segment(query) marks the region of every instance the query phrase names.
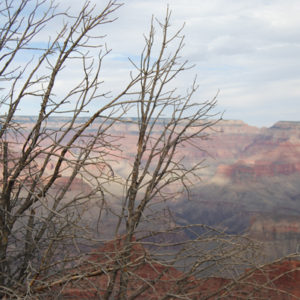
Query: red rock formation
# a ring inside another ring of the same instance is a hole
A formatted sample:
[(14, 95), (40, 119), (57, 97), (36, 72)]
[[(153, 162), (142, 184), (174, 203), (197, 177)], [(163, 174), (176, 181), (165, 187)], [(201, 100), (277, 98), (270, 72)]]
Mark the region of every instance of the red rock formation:
[(259, 177), (270, 177), (284, 175), (290, 175), (296, 173), (300, 173), (300, 163), (291, 164), (293, 163), (275, 162), (259, 161), (252, 164), (248, 164), (245, 162), (238, 162), (232, 165), (223, 165), (219, 166), (218, 171), (219, 174), (224, 175), (228, 177), (234, 181), (242, 181), (246, 178), (255, 180)]
[[(194, 283), (196, 278), (186, 275), (175, 268), (152, 260), (146, 250), (138, 243), (133, 243), (129, 261), (127, 265), (120, 266), (121, 260), (118, 256), (123, 250), (123, 239), (118, 239), (107, 243), (96, 250), (89, 256), (87, 260), (80, 264), (76, 269), (71, 271), (73, 274), (83, 274), (82, 279), (71, 281), (65, 285), (60, 294), (65, 299), (94, 299), (104, 295), (115, 272), (116, 276), (116, 282), (115, 287), (112, 292), (114, 298), (118, 293), (118, 287), (120, 280), (119, 272), (120, 268), (127, 271), (129, 276), (128, 297), (132, 296), (141, 289), (140, 294), (134, 299), (158, 299), (163, 295), (174, 292), (179, 293), (187, 289), (196, 294)], [(179, 285), (185, 283), (181, 290)]]
[[(236, 280), (214, 277), (199, 279), (187, 275), (173, 267), (152, 260), (149, 254), (139, 243), (134, 243), (131, 253), (130, 259), (130, 263), (122, 268), (128, 272), (129, 280), (127, 295), (129, 298), (139, 291), (142, 292), (134, 299), (158, 299), (162, 298), (166, 295), (180, 295), (186, 295), (187, 299), (205, 299), (209, 300), (222, 299), (254, 299), (295, 300), (300, 296), (300, 262), (287, 260), (254, 269), (249, 269)], [(60, 294), (63, 299), (97, 299), (106, 293), (113, 271), (119, 269), (117, 257), (123, 246), (123, 239), (118, 239), (107, 243), (98, 249), (85, 261), (80, 264), (80, 266), (72, 271), (77, 276), (75, 280), (69, 280), (61, 287)], [(114, 289), (112, 293), (112, 297), (116, 297), (118, 290)], [(119, 284), (119, 274), (117, 270), (116, 275), (116, 283)], [(170, 296), (170, 299), (176, 299)]]
[(300, 122), (279, 122), (270, 128), (264, 128), (257, 132), (255, 137), (248, 143), (241, 152), (237, 154), (233, 163), (219, 166), (218, 171), (219, 174), (230, 178), (234, 181), (240, 181), (259, 178), (262, 177), (284, 176), (296, 173), (300, 173)]
[(241, 295), (247, 293), (254, 299), (290, 300), (295, 300), (300, 298), (300, 261), (285, 260), (280, 262), (271, 264), (255, 270), (248, 270), (244, 276), (245, 279), (241, 280), (241, 283), (235, 288), (237, 295)]

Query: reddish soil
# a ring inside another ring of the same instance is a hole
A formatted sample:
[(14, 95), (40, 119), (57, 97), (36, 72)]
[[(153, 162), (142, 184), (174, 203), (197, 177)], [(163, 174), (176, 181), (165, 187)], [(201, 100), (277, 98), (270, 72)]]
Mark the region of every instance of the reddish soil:
[[(168, 266), (161, 263), (152, 261), (146, 250), (140, 244), (134, 243), (131, 253), (130, 258), (125, 268), (128, 273), (129, 281), (127, 292), (128, 299), (138, 293), (136, 299), (160, 299), (167, 295), (171, 295), (167, 299), (175, 299), (171, 294), (182, 295), (188, 295), (188, 299), (205, 299), (209, 300), (220, 299), (261, 299), (284, 300), (296, 300), (300, 295), (300, 261), (286, 260), (275, 263), (259, 268), (247, 270), (244, 274), (235, 280), (213, 277), (201, 279), (197, 279), (192, 276), (187, 275), (171, 266)], [(122, 251), (123, 241), (119, 239), (108, 243), (93, 252), (94, 253), (73, 272), (83, 274), (87, 277), (66, 283), (61, 293), (64, 299), (98, 299), (98, 297), (105, 295), (109, 285), (109, 280), (113, 274), (113, 270), (119, 268), (116, 257)], [(115, 287), (112, 292), (112, 297), (118, 297), (118, 291)], [(116, 286), (118, 286), (120, 278), (118, 270), (116, 273)]]

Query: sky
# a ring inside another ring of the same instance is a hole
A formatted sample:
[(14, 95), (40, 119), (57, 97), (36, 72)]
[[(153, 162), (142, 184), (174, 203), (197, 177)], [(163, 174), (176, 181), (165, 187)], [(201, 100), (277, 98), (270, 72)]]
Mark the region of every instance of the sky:
[[(300, 121), (300, 0), (191, 0), (185, 1), (179, 0), (142, 0), (132, 1), (128, 0), (119, 11), (119, 19), (115, 22), (112, 34), (111, 46), (117, 56), (133, 54), (140, 45), (141, 31), (146, 32), (152, 14), (162, 19), (168, 4), (172, 12), (172, 25), (178, 28), (184, 23), (185, 44), (184, 55), (195, 67), (191, 72), (197, 74), (199, 89), (195, 96), (200, 100), (213, 98), (219, 89), (218, 100), (218, 107), (220, 111), (224, 111), (224, 119), (240, 119), (252, 125), (261, 126), (270, 126), (278, 120), (289, 120)], [(186, 85), (191, 79), (190, 74), (187, 74)]]
[[(106, 37), (105, 41), (112, 50), (105, 60), (103, 67), (103, 78), (108, 88), (113, 89), (122, 85), (129, 74), (131, 67), (127, 57), (136, 59), (143, 48), (143, 34), (147, 34), (152, 15), (163, 20), (168, 5), (172, 12), (171, 23), (171, 31), (180, 28), (184, 23), (185, 47), (181, 55), (195, 66), (175, 82), (182, 89), (187, 88), (196, 74), (199, 88), (194, 97), (194, 102), (212, 99), (218, 92), (218, 110), (224, 113), (224, 119), (240, 119), (251, 125), (262, 126), (270, 126), (280, 120), (300, 121), (300, 1), (296, 0), (142, 0), (125, 0), (124, 5), (115, 12), (116, 21), (106, 25), (105, 30)], [(65, 0), (60, 2), (61, 8), (70, 6), (75, 9), (81, 5), (81, 1)], [(105, 1), (96, 2), (102, 5)], [(60, 84), (65, 84), (70, 78)]]

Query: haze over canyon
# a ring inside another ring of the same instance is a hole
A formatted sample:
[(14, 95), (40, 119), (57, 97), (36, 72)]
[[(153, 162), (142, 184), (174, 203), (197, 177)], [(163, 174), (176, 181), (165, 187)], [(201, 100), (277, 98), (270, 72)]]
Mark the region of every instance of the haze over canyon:
[[(291, 122), (279, 121), (269, 128), (259, 128), (248, 125), (241, 121), (221, 120), (213, 128), (208, 130), (208, 136), (198, 141), (196, 147), (188, 144), (178, 150), (184, 159), (184, 163), (192, 166), (202, 160), (203, 167), (199, 175), (202, 180), (194, 180), (190, 190), (189, 199), (186, 193), (180, 194), (168, 202), (168, 207), (179, 223), (183, 224), (200, 223), (221, 227), (230, 233), (242, 233), (246, 232), (252, 237), (264, 242), (269, 258), (275, 258), (296, 251), (300, 238), (300, 122)], [(127, 170), (132, 161), (132, 156), (136, 148), (136, 138), (137, 126), (132, 118), (113, 126), (111, 130), (111, 139), (119, 140), (120, 150), (111, 149), (109, 155), (114, 154), (113, 158), (108, 156), (118, 176), (124, 179), (128, 175)], [(116, 210), (119, 206), (118, 197), (122, 197), (122, 189), (118, 184), (108, 183), (107, 188), (114, 191), (114, 195), (111, 199)], [(68, 122), (68, 117), (49, 118), (47, 124), (48, 130), (59, 128)], [(85, 178), (79, 178), (72, 184), (71, 189), (93, 189), (92, 183)], [(17, 121), (25, 127), (31, 127), (36, 117), (19, 116)], [(90, 171), (98, 172), (99, 166), (91, 164)], [(89, 130), (90, 134), (98, 128), (96, 121)], [(92, 211), (89, 219), (97, 218)], [(59, 179), (61, 183), (68, 174), (64, 175)], [(160, 130), (158, 124), (156, 130)]]

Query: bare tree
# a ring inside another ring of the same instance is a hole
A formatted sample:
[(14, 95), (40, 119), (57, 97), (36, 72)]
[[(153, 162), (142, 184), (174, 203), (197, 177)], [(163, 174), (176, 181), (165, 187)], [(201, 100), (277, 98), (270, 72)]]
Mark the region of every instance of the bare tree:
[[(130, 101), (123, 102), (119, 99), (126, 93), (126, 89), (119, 95), (112, 99), (107, 99), (107, 93), (99, 92), (100, 81), (99, 76), (102, 60), (109, 51), (102, 45), (102, 37), (94, 35), (95, 29), (113, 21), (113, 12), (121, 6), (115, 1), (111, 1), (99, 12), (87, 2), (75, 16), (58, 10), (53, 1), (16, 1), (1, 1), (0, 59), (1, 63), (0, 76), (4, 87), (1, 96), (0, 108), (2, 113), (0, 130), (1, 148), (1, 172), (0, 231), (0, 283), (2, 295), (20, 289), (26, 294), (38, 279), (53, 273), (58, 268), (72, 259), (67, 253), (68, 245), (76, 242), (76, 237), (82, 235), (82, 231), (77, 225), (85, 208), (86, 201), (101, 191), (100, 184), (89, 189), (80, 191), (76, 194), (70, 194), (70, 187), (77, 182), (85, 183), (84, 175), (81, 171), (97, 161), (98, 170), (94, 177), (102, 177), (104, 181), (111, 177), (111, 172), (107, 167), (106, 155), (114, 147), (107, 131), (126, 111)], [(62, 96), (56, 93), (59, 78), (66, 75), (71, 64), (81, 63), (82, 78), (73, 84)], [(38, 114), (32, 118), (17, 118), (18, 113), (30, 98), (35, 99), (39, 104)], [(49, 36), (48, 42), (39, 42), (40, 35), (45, 33), (45, 27), (55, 21), (63, 25), (54, 36)], [(100, 101), (97, 109), (90, 117), (79, 119), (93, 101)], [(47, 125), (52, 119), (65, 113), (69, 115), (68, 120), (58, 117), (56, 126), (51, 128)], [(102, 120), (93, 134), (89, 134), (87, 130), (97, 118)], [(16, 64), (17, 57), (25, 56), (29, 58), (21, 67)]]
[[(211, 228), (202, 224), (178, 224), (167, 203), (180, 195), (189, 196), (189, 187), (199, 180), (202, 160), (191, 166), (185, 161), (191, 147), (203, 152), (201, 141), (207, 138), (210, 128), (221, 118), (214, 113), (216, 98), (201, 103), (192, 101), (197, 85), (195, 80), (184, 95), (171, 85), (175, 78), (192, 67), (179, 56), (185, 43), (181, 28), (173, 34), (169, 33), (171, 12), (167, 11), (164, 21), (152, 20), (149, 33), (145, 38), (145, 46), (138, 61), (131, 60), (133, 68), (128, 85), (116, 96), (102, 91), (100, 76), (103, 60), (110, 51), (105, 47), (103, 35), (97, 34), (104, 25), (114, 21), (114, 13), (122, 4), (110, 0), (100, 11), (87, 2), (76, 14), (67, 11), (61, 12), (52, 0), (0, 1), (1, 22), (0, 37), (0, 77), (3, 84), (0, 101), (1, 184), (0, 215), (0, 289), (2, 297), (35, 299), (60, 298), (140, 299), (146, 297), (156, 299), (209, 299), (218, 295), (229, 295), (230, 290), (234, 291), (235, 282), (224, 282), (217, 292), (205, 292), (204, 283), (197, 278), (222, 271), (224, 275), (235, 277), (242, 265), (250, 266), (256, 247), (248, 237), (229, 235), (220, 229)], [(123, 124), (130, 125), (136, 133), (134, 155), (127, 156), (129, 144), (121, 138), (118, 128)], [(80, 65), (81, 78), (60, 94), (58, 84), (61, 76), (69, 76), (73, 65)], [(35, 99), (39, 106), (38, 114), (29, 117), (19, 116), (28, 99)], [(61, 23), (61, 28), (51, 35), (47, 43), (38, 42), (41, 34), (45, 34), (45, 25)], [(118, 174), (115, 157), (123, 158), (127, 165), (126, 174)], [(104, 242), (104, 223), (110, 221), (111, 228), (107, 234), (111, 242)], [(90, 254), (86, 247), (89, 241), (101, 246)], [(26, 55), (30, 58), (20, 67), (16, 62), (19, 55)], [(93, 113), (85, 114), (95, 101), (98, 107)], [(128, 118), (128, 112), (135, 112), (136, 118)], [(155, 33), (158, 27), (159, 39)]]

